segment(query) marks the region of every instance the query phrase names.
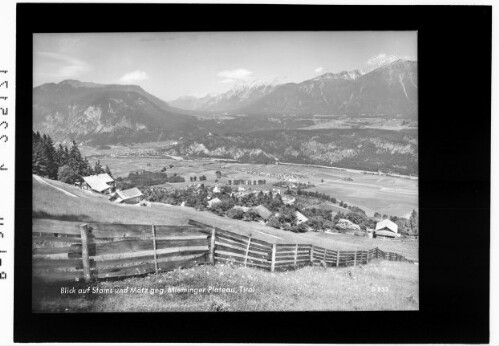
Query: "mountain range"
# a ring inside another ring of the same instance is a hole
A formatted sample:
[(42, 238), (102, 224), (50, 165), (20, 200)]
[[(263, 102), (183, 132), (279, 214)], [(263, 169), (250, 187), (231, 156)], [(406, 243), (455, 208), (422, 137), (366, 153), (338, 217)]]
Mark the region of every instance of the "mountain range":
[(209, 95), (201, 98), (189, 97), (184, 97), (168, 102), (173, 106), (189, 110), (207, 111), (230, 112), (245, 114), (289, 114), (302, 115), (325, 114), (347, 114), (351, 115), (368, 114), (399, 115), (413, 118), (417, 116), (417, 62), (399, 59), (388, 64), (380, 66), (365, 73), (358, 70), (335, 73), (328, 73), (300, 83), (289, 83), (278, 85), (273, 84), (255, 83), (239, 85), (225, 93), (213, 96)]
[[(246, 132), (254, 130), (300, 128), (305, 120), (299, 117), (317, 115), (345, 115), (356, 116), (379, 115), (413, 119), (417, 118), (417, 62), (408, 60), (397, 60), (364, 73), (358, 70), (329, 73), (298, 83), (265, 83), (257, 82), (241, 84), (221, 95), (208, 95), (201, 98), (183, 97), (167, 103), (135, 85), (109, 85), (67, 80), (57, 83), (49, 83), (33, 88), (33, 129), (51, 135), (56, 141), (65, 142), (76, 139), (79, 143), (99, 144), (154, 141), (201, 135), (212, 132)], [(204, 114), (216, 114), (235, 115), (226, 119), (205, 120), (199, 117)]]

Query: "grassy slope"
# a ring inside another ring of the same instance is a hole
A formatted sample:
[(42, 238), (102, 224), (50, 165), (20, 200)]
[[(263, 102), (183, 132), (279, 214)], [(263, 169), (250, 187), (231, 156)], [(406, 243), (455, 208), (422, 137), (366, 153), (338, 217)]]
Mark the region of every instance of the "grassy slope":
[(44, 215), (60, 219), (88, 222), (97, 222), (143, 224), (186, 225), (189, 219), (192, 219), (242, 234), (252, 233), (254, 237), (273, 243), (305, 243), (337, 250), (365, 250), (378, 246), (381, 250), (397, 252), (413, 260), (418, 260), (418, 242), (410, 240), (387, 240), (375, 239), (336, 234), (334, 235), (313, 232), (297, 234), (272, 228), (259, 223), (240, 221), (218, 216), (207, 211), (203, 212), (197, 211), (192, 208), (154, 204), (151, 208), (115, 204), (108, 201), (106, 196), (96, 194), (56, 181), (43, 179), (51, 184), (79, 196), (78, 198), (69, 196), (47, 185), (33, 179), (33, 211), (35, 215)]
[[(419, 305), (418, 274), (418, 266), (399, 262), (374, 261), (367, 265), (353, 268), (324, 269), (319, 267), (306, 267), (295, 271), (272, 273), (254, 269), (226, 265), (202, 266), (138, 278), (132, 278), (120, 281), (104, 281), (93, 284), (95, 288), (110, 289), (130, 287), (147, 288), (147, 292), (139, 293), (115, 294), (92, 293), (86, 294), (60, 294), (60, 287), (40, 287), (33, 296), (34, 311), (55, 312), (121, 312), (144, 311), (247, 311), (320, 310), (417, 310)], [(206, 289), (206, 293), (167, 293), (168, 287)], [(235, 289), (236, 293), (208, 293), (209, 287), (219, 287)], [(254, 292), (240, 292), (239, 286), (254, 288)], [(89, 287), (81, 283), (75, 285), (70, 284), (66, 287)], [(158, 290), (155, 294), (151, 294), (152, 289)]]

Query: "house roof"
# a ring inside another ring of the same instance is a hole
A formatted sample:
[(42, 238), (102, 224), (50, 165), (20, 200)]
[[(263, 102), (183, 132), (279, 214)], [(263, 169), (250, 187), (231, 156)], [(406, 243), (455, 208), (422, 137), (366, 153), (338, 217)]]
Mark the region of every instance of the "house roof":
[(376, 231), (385, 229), (386, 230), (391, 231), (395, 233), (398, 233), (398, 225), (388, 219), (384, 219), (376, 224), (376, 228), (375, 229)]
[(308, 221), (308, 218), (300, 212), (299, 211), (295, 211), (295, 216), (296, 214), (297, 219), (300, 223)]
[(115, 181), (108, 175), (109, 174), (104, 173), (103, 174), (87, 176), (88, 177), (83, 177), (83, 179), (93, 190), (101, 192), (111, 187), (107, 184)]
[(137, 188), (135, 187), (127, 190), (117, 191), (118, 196), (123, 200), (125, 200), (129, 199), (143, 196), (143, 193)]
[(251, 209), (258, 213), (258, 215), (264, 219), (265, 220), (269, 219), (272, 214), (272, 212), (262, 205), (260, 205)]

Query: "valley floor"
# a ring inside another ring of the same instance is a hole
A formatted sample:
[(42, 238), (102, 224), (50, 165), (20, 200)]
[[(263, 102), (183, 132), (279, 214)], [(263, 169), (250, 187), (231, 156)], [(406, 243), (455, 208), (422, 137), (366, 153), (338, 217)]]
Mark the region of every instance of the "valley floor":
[[(251, 186), (252, 188), (265, 189), (272, 188), (274, 183), (288, 181), (286, 177), (294, 176), (298, 182), (305, 183), (309, 182), (316, 185), (308, 190), (328, 194), (349, 204), (357, 206), (366, 211), (369, 216), (373, 216), (375, 212), (402, 217), (409, 217), (413, 209), (418, 210), (418, 180), (413, 178), (409, 179), (392, 176), (386, 176), (360, 173), (359, 171), (309, 166), (305, 165), (278, 165), (227, 163), (219, 163), (208, 159), (204, 160), (177, 160), (159, 157), (149, 157), (127, 156), (123, 157), (109, 157), (99, 158), (101, 164), (109, 166), (116, 177), (126, 177), (129, 173), (140, 170), (157, 171), (171, 164), (175, 166), (165, 172), (170, 175), (175, 173), (185, 178), (187, 182), (178, 184), (165, 184), (177, 189), (191, 184), (188, 177), (204, 175), (209, 179), (203, 183), (207, 185), (215, 185), (216, 170), (222, 171), (222, 178), (218, 180), (220, 184), (227, 184), (229, 180), (241, 179), (246, 180), (253, 180), (266, 179), (266, 186)], [(96, 159), (91, 159), (91, 164), (95, 163)]]

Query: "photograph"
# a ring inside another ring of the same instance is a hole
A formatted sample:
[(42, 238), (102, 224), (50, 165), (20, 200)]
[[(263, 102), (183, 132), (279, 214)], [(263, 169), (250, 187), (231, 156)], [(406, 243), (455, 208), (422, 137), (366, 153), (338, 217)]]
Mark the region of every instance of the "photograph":
[(381, 311), (419, 310), (418, 93), (417, 31), (232, 31), (222, 32), (33, 33), (32, 146), (32, 313), (126, 312)]

